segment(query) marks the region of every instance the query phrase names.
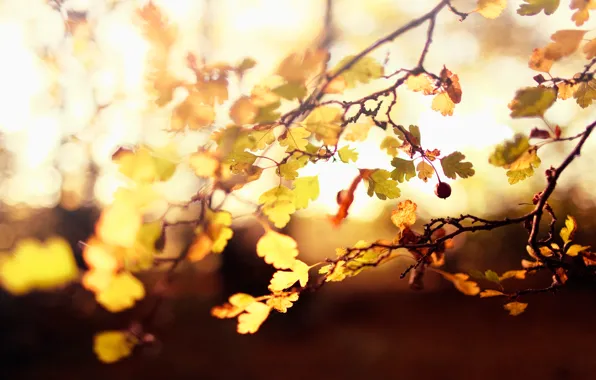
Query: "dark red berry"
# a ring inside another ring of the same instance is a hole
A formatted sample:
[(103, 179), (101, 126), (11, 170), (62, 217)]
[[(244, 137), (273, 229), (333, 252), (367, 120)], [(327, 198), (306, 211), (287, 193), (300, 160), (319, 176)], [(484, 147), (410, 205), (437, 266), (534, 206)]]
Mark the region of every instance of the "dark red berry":
[(436, 185), (435, 190), (435, 194), (440, 198), (444, 199), (448, 198), (451, 194), (451, 188), (449, 184), (444, 182), (440, 182)]

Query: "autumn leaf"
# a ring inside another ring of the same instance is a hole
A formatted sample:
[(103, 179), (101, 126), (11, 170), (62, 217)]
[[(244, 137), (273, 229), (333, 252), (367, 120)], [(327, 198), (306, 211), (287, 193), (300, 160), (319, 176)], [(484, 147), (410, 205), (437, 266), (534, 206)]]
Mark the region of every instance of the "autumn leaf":
[(274, 293), (271, 298), (267, 299), (267, 305), (271, 307), (277, 311), (281, 313), (286, 313), (288, 309), (293, 306), (293, 303), (297, 301), (300, 295), (296, 292), (282, 292), (280, 293)]
[(30, 239), (20, 240), (16, 245), (13, 253), (0, 262), (0, 284), (9, 292), (15, 295), (22, 295), (35, 290), (53, 290), (69, 283), (77, 278), (79, 272), (71, 249), (67, 242), (61, 238), (54, 237), (49, 239), (44, 243)]
[(506, 279), (512, 278), (521, 279), (525, 279), (527, 271), (525, 270), (509, 270), (511, 271), (507, 271), (498, 278), (502, 281)]
[(299, 260), (295, 260), (291, 269), (291, 271), (284, 271), (280, 270), (274, 273), (269, 286), (269, 290), (274, 291), (281, 291), (288, 288), (294, 284), (294, 283), (299, 282), (302, 287), (306, 286), (309, 278), (308, 273), (309, 269), (308, 265), (303, 262)]
[(578, 9), (572, 16), (572, 21), (574, 21), (578, 27), (584, 24), (589, 18), (589, 10), (593, 10), (596, 9), (596, 0), (571, 0), (570, 7), (571, 10)]
[[(380, 78), (384, 72), (383, 66), (370, 56), (366, 56), (359, 59), (346, 70), (341, 73), (341, 75), (345, 81), (348, 88), (353, 88), (359, 83), (367, 83), (371, 80)], [(347, 56), (338, 63), (332, 71), (332, 73), (338, 72), (340, 70), (349, 62), (355, 58), (355, 56)]]
[(277, 74), (286, 79), (290, 83), (304, 84), (308, 79), (321, 73), (324, 69), (329, 57), (329, 53), (324, 50), (321, 49), (317, 50), (308, 50), (302, 53), (292, 53), (283, 60), (278, 67)]
[(296, 150), (305, 151), (308, 144), (308, 137), (312, 134), (303, 127), (294, 127), (292, 128), (288, 128), (284, 134), (280, 137), (279, 142), (282, 147), (286, 147), (286, 151), (290, 152)]
[(591, 59), (595, 57), (596, 57), (596, 38), (594, 38), (584, 45), (583, 50), (583, 51), (586, 55), (586, 59)]
[(261, 302), (254, 302), (249, 305), (245, 308), (245, 313), (239, 315), (238, 318), (237, 332), (241, 334), (251, 334), (256, 332), (267, 318), (271, 310), (271, 307)]
[(515, 302), (511, 302), (504, 305), (504, 309), (508, 311), (510, 315), (515, 316), (519, 315), (524, 312), (528, 304), (527, 303)]
[(388, 155), (390, 155), (394, 157), (398, 154), (398, 150), (401, 146), (402, 144), (395, 138), (391, 136), (386, 136), (382, 141), (380, 145), (380, 149), (385, 149)]
[(565, 251), (566, 255), (573, 257), (577, 256), (579, 253), (587, 250), (591, 247), (589, 246), (582, 246), (577, 244), (573, 244)]
[(556, 94), (553, 89), (544, 87), (528, 87), (517, 91), (513, 100), (509, 105), (509, 107), (512, 111), (510, 115), (513, 118), (536, 117), (542, 117), (545, 111), (552, 106), (556, 98)]
[(229, 297), (228, 302), (221, 306), (216, 306), (211, 309), (211, 315), (217, 318), (223, 319), (228, 318), (234, 318), (244, 311), (251, 303), (257, 302), (254, 297), (248, 294), (244, 293), (237, 293)]
[(565, 225), (560, 231), (560, 236), (564, 242), (566, 244), (570, 242), (573, 238), (577, 229), (577, 224), (576, 219), (572, 216), (567, 216), (567, 218), (565, 221)]
[(145, 295), (145, 290), (143, 284), (135, 277), (131, 274), (126, 272), (122, 272), (113, 277), (108, 287), (96, 293), (96, 301), (110, 312), (118, 312), (132, 307), (136, 301), (142, 299)]
[(290, 180), (296, 179), (299, 175), (298, 170), (305, 167), (309, 162), (309, 157), (301, 152), (296, 151), (288, 157), (288, 159), (278, 167), (278, 171), (279, 175), (285, 179)]
[(344, 146), (338, 150), (338, 154), (341, 161), (345, 163), (349, 163), (351, 161), (356, 162), (358, 159), (358, 154), (356, 150), (355, 149), (351, 149), (348, 145)]
[(557, 84), (558, 92), (558, 98), (562, 100), (565, 100), (574, 96), (575, 92), (579, 86), (578, 84), (570, 85), (572, 84), (564, 83), (565, 82)]
[(316, 139), (322, 141), (327, 145), (335, 145), (338, 140), (339, 133), (341, 130), (341, 124), (343, 112), (340, 108), (324, 106), (323, 107), (319, 107), (312, 111), (308, 116), (301, 124), (304, 128), (312, 133)]
[(203, 151), (199, 151), (192, 154), (189, 158), (189, 165), (194, 171), (197, 176), (207, 178), (211, 178), (216, 177), (220, 164), (218, 159), (208, 152)]
[(485, 278), (489, 281), (497, 283), (500, 283), (500, 278), (497, 273), (492, 270), (486, 270), (484, 274), (484, 278)]
[(236, 100), (230, 109), (230, 117), (235, 124), (241, 125), (246, 124), (250, 124), (254, 123), (259, 110), (257, 106), (253, 104), (250, 98), (246, 96), (243, 96)]
[(390, 179), (391, 174), (386, 170), (378, 169), (373, 171), (370, 175), (365, 178), (368, 185), (368, 189), (367, 194), (371, 197), (376, 194), (379, 199), (384, 200), (388, 198), (391, 199), (399, 197), (400, 191), (395, 180)]
[(296, 179), (293, 184), (293, 189), (295, 196), (295, 205), (296, 209), (302, 209), (306, 208), (310, 200), (316, 200), (319, 196), (320, 191), (319, 184), (318, 176), (312, 176), (308, 177), (301, 177)]
[(494, 19), (498, 17), (507, 6), (507, 0), (478, 0), (478, 5), (477, 12), (486, 18), (490, 19)]
[(444, 157), (440, 160), (445, 176), (452, 179), (456, 179), (457, 174), (462, 178), (467, 178), (472, 176), (476, 173), (472, 167), (472, 163), (468, 162), (461, 162), (465, 159), (465, 155), (457, 151), (455, 151), (449, 155)]
[(570, 55), (575, 52), (578, 48), (586, 32), (585, 30), (559, 30), (551, 36), (552, 42), (547, 45), (545, 49), (545, 58), (551, 60), (555, 61)]
[(456, 288), (465, 295), (474, 296), (480, 293), (480, 289), (475, 281), (468, 281), (469, 275), (461, 273), (452, 274), (433, 268), (434, 271), (440, 274), (447, 280), (453, 283)]
[(351, 141), (353, 142), (366, 140), (369, 132), (373, 125), (369, 123), (350, 123), (346, 128), (342, 136), (347, 141)]
[(480, 298), (485, 298), (489, 297), (502, 296), (505, 294), (501, 292), (496, 290), (488, 289), (483, 291), (479, 294)]
[(509, 169), (507, 173), (508, 181), (511, 185), (526, 179), (534, 175), (534, 169), (539, 167), (541, 161), (537, 154), (537, 147), (532, 147), (525, 152), (515, 161), (511, 164), (506, 166), (505, 168)]
[(489, 157), (489, 163), (495, 166), (500, 167), (508, 168), (525, 153), (530, 149), (530, 146), (528, 138), (522, 134), (516, 134), (513, 140), (504, 141), (505, 143), (497, 146), (494, 151)]
[(397, 208), (392, 211), (391, 220), (396, 227), (403, 231), (404, 229), (413, 225), (416, 221), (416, 214), (417, 204), (409, 200), (400, 202), (397, 206)]
[(461, 103), (462, 91), (458, 76), (454, 74), (444, 66), (440, 73), (440, 77), (442, 85), (449, 97), (451, 101), (455, 104)]
[(409, 75), (406, 81), (406, 86), (407, 84), (408, 89), (414, 92), (421, 92), (425, 95), (430, 95), (436, 93), (436, 89), (434, 85), (433, 80), (431, 77), (424, 73), (415, 76), (413, 75)]
[(99, 219), (96, 225), (96, 234), (107, 244), (125, 247), (133, 247), (136, 241), (137, 234), (143, 222), (141, 214), (134, 204), (126, 203), (120, 201), (114, 203), (103, 210)]
[(205, 233), (202, 232), (197, 234), (189, 248), (186, 257), (192, 262), (196, 262), (201, 260), (207, 256), (212, 250), (213, 244), (213, 240)]
[(293, 268), (298, 253), (297, 244), (295, 240), (289, 236), (277, 232), (269, 229), (259, 240), (256, 247), (258, 256), (264, 258), (265, 262), (272, 265), (278, 269), (289, 269)]
[(105, 363), (113, 363), (131, 355), (133, 349), (136, 344), (136, 339), (129, 334), (123, 331), (114, 330), (112, 331), (105, 331), (95, 334), (93, 344), (93, 349), (99, 360)]
[(434, 173), (433, 167), (425, 161), (420, 161), (416, 168), (416, 169), (418, 173), (418, 178), (422, 179), (425, 183), (429, 179), (433, 177)]
[(578, 105), (583, 108), (586, 108), (591, 105), (594, 100), (596, 100), (596, 79), (592, 79), (587, 82), (581, 82), (578, 86), (574, 94), (574, 98), (575, 98)]
[(293, 99), (299, 100), (303, 99), (307, 93), (307, 88), (303, 84), (299, 83), (286, 83), (273, 89), (272, 88), (272, 92), (287, 100), (295, 100)]
[(406, 160), (396, 157), (392, 159), (391, 164), (395, 169), (391, 173), (391, 178), (396, 180), (401, 183), (401, 182), (408, 181), (412, 178), (416, 177), (416, 170), (414, 164), (412, 160)]
[(559, 6), (560, 0), (522, 0), (527, 4), (521, 4), (517, 11), (518, 14), (524, 16), (530, 16), (535, 15), (543, 11), (547, 15), (551, 15), (556, 11)]
[(449, 116), (453, 115), (453, 112), (455, 108), (455, 104), (450, 97), (447, 92), (443, 92), (436, 95), (433, 99), (431, 106), (432, 109), (439, 112), (444, 116)]
[(283, 228), (290, 220), (290, 215), (296, 211), (296, 195), (292, 190), (284, 186), (277, 186), (263, 193), (259, 198), (258, 203), (262, 205), (262, 211), (274, 224), (278, 228)]
[(529, 68), (537, 71), (544, 72), (550, 72), (550, 70), (554, 61), (545, 57), (546, 48), (534, 48), (532, 54), (528, 63)]

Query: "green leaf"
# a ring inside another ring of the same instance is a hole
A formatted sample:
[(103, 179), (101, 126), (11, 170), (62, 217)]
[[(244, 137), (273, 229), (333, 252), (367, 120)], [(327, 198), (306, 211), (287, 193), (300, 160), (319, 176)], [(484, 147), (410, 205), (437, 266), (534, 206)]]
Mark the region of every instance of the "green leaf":
[(320, 191), (319, 185), (319, 181), (317, 176), (310, 176), (308, 177), (301, 177), (296, 179), (293, 184), (293, 190), (295, 194), (295, 203), (296, 209), (302, 209), (306, 208), (310, 200), (315, 200), (319, 197)]
[(434, 173), (433, 167), (425, 161), (421, 161), (417, 166), (416, 169), (418, 172), (418, 177), (424, 181), (425, 183), (429, 179), (433, 177)]
[(530, 147), (529, 141), (527, 137), (521, 134), (514, 135), (514, 140), (507, 141), (503, 144), (497, 146), (489, 158), (489, 163), (495, 166), (506, 168), (506, 169), (524, 154)]
[(557, 96), (555, 90), (551, 88), (541, 87), (528, 87), (517, 91), (513, 100), (509, 105), (509, 107), (512, 111), (510, 115), (513, 118), (538, 117), (542, 117), (547, 109), (550, 108), (555, 101)]
[[(408, 137), (413, 144), (417, 146), (419, 146), (421, 142), (421, 136), (419, 127), (415, 125), (410, 125), (409, 128), (409, 132)], [(404, 143), (408, 141), (405, 135), (400, 128), (394, 127), (393, 129), (398, 138)]]
[(262, 211), (277, 228), (284, 228), (290, 220), (290, 215), (296, 211), (296, 195), (292, 190), (284, 186), (277, 186), (263, 193), (259, 198), (258, 203), (263, 205), (262, 207)]
[(486, 272), (485, 270), (484, 277), (488, 280), (492, 282), (499, 283), (500, 283), (500, 279), (497, 273), (491, 270), (487, 270)]
[(341, 161), (345, 163), (349, 163), (349, 161), (351, 161), (356, 162), (358, 158), (358, 154), (356, 150), (350, 148), (347, 145), (338, 150), (338, 154)]
[(578, 105), (583, 108), (586, 108), (591, 105), (594, 100), (596, 100), (596, 79), (592, 79), (588, 82), (584, 82), (580, 83), (577, 89), (574, 94), (574, 98), (575, 98)]
[(547, 15), (551, 15), (556, 11), (559, 6), (560, 0), (522, 0), (527, 4), (521, 4), (517, 11), (518, 14), (524, 16), (530, 16), (535, 15), (543, 11)]
[(469, 273), (469, 275), (473, 278), (478, 280), (483, 279), (485, 278), (485, 274), (478, 270), (471, 270)]
[(254, 120), (255, 123), (261, 123), (263, 124), (275, 122), (281, 115), (280, 113), (275, 111), (281, 106), (281, 101), (278, 101), (263, 107), (260, 107), (256, 116)]
[(413, 161), (403, 159), (396, 157), (391, 161), (391, 165), (396, 168), (391, 172), (391, 178), (396, 180), (401, 183), (401, 182), (408, 181), (416, 176), (416, 172)]
[(314, 134), (315, 138), (322, 141), (327, 145), (334, 145), (337, 143), (343, 117), (343, 112), (341, 109), (334, 107), (327, 107), (319, 107), (312, 111), (306, 119), (301, 123), (304, 128)]
[(402, 143), (401, 143), (395, 138), (391, 136), (386, 136), (381, 143), (380, 148), (386, 150), (388, 154), (394, 157), (398, 154), (398, 149), (401, 147)]
[[(359, 83), (367, 83), (372, 79), (377, 79), (384, 75), (384, 68), (377, 60), (368, 56), (366, 56), (361, 58), (356, 62), (347, 70), (341, 73), (341, 75), (345, 80), (348, 88), (353, 88)], [(347, 56), (336, 65), (332, 72), (336, 72), (346, 65), (350, 61), (356, 56)]]
[(467, 178), (473, 176), (475, 173), (472, 163), (468, 162), (461, 162), (466, 157), (461, 153), (456, 151), (445, 157), (440, 160), (445, 176), (452, 179), (456, 179), (456, 175), (458, 175), (462, 178)]
[(279, 166), (279, 175), (284, 178), (288, 180), (295, 180), (298, 176), (298, 170), (306, 166), (309, 161), (309, 157), (299, 152), (295, 152), (289, 157), (287, 161)]
[(272, 92), (283, 98), (289, 100), (298, 99), (298, 100), (302, 99), (306, 96), (307, 92), (306, 88), (303, 84), (299, 83), (286, 83), (272, 90)]
[(288, 128), (286, 132), (282, 136), (279, 140), (281, 147), (287, 147), (286, 150), (287, 152), (295, 150), (305, 151), (308, 144), (308, 137), (312, 134), (303, 127), (294, 127), (292, 128)]
[(575, 233), (577, 229), (577, 223), (574, 217), (570, 216), (568, 216), (565, 222), (565, 226), (560, 230), (560, 236), (563, 240), (565, 244), (569, 243), (572, 240)]
[(381, 169), (377, 169), (366, 179), (368, 184), (368, 190), (367, 194), (372, 197), (375, 193), (379, 199), (384, 200), (388, 198), (392, 199), (396, 198), (400, 196), (400, 191), (398, 187), (398, 183), (395, 181), (390, 179), (390, 173), (386, 170)]

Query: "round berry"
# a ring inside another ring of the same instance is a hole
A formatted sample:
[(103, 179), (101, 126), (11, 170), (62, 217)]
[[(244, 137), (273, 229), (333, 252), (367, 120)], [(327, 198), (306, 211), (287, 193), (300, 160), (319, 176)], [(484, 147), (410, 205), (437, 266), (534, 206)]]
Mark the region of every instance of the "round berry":
[(435, 190), (435, 194), (440, 198), (444, 199), (448, 198), (451, 194), (451, 188), (449, 184), (444, 182), (440, 182), (436, 185)]

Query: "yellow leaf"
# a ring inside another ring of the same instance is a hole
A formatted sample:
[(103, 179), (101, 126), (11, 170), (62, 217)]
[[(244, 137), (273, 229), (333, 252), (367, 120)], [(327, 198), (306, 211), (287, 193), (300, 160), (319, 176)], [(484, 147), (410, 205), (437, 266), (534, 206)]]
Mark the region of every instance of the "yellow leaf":
[(299, 297), (299, 294), (295, 292), (292, 293), (285, 292), (281, 293), (276, 293), (272, 295), (272, 297), (267, 300), (267, 305), (281, 313), (286, 313), (288, 308), (293, 307), (293, 302), (297, 301)]
[(433, 268), (434, 271), (440, 274), (447, 280), (453, 283), (456, 288), (465, 295), (474, 296), (478, 294), (481, 291), (476, 282), (468, 280), (469, 275), (461, 273), (452, 274)]
[(594, 38), (584, 45), (583, 50), (583, 51), (586, 55), (586, 59), (591, 59), (595, 57), (596, 57), (596, 38)]
[(425, 183), (429, 179), (433, 177), (434, 173), (433, 167), (425, 161), (420, 161), (416, 168), (416, 169), (418, 173), (418, 178), (422, 179)]
[(96, 294), (96, 301), (111, 312), (118, 312), (132, 307), (136, 301), (142, 299), (145, 295), (145, 290), (143, 284), (135, 277), (132, 274), (125, 272), (118, 274), (112, 278), (112, 280), (107, 288), (102, 290)]
[(396, 226), (402, 231), (406, 228), (412, 226), (416, 221), (416, 213), (417, 205), (410, 200), (406, 200), (399, 203), (396, 209), (392, 211), (391, 222)]
[(125, 203), (121, 201), (117, 201), (104, 209), (96, 225), (96, 233), (101, 240), (110, 245), (114, 245), (124, 247), (133, 247), (136, 241), (138, 232), (143, 222), (141, 214), (134, 204)]
[(321, 73), (324, 69), (329, 57), (329, 53), (324, 50), (321, 49), (317, 50), (308, 50), (303, 53), (294, 53), (286, 57), (280, 64), (276, 73), (291, 83), (298, 83), (303, 84), (312, 77)]
[(485, 298), (490, 297), (501, 296), (505, 294), (501, 292), (496, 290), (495, 290), (488, 289), (483, 291), (479, 294), (481, 298)]
[(286, 147), (286, 151), (289, 152), (296, 150), (305, 151), (308, 144), (308, 137), (312, 134), (304, 128), (300, 127), (294, 127), (292, 128), (288, 128), (282, 138), (279, 139), (279, 142), (282, 147)]
[(406, 81), (406, 84), (409, 90), (416, 92), (421, 92), (425, 95), (430, 95), (435, 93), (436, 91), (432, 78), (427, 75), (428, 74), (423, 73), (415, 76), (409, 75)]
[(227, 242), (233, 237), (233, 231), (230, 227), (232, 223), (232, 214), (226, 211), (219, 211), (214, 213), (209, 212), (209, 216), (210, 222), (207, 230), (210, 236), (213, 241), (212, 252), (221, 254), (227, 245)]
[(366, 140), (369, 132), (372, 126), (370, 123), (352, 123), (347, 126), (342, 136), (347, 141), (351, 141), (353, 142)]
[(307, 177), (301, 177), (295, 180), (293, 184), (293, 190), (295, 194), (296, 199), (295, 200), (296, 209), (303, 209), (307, 207), (310, 200), (315, 200), (318, 198), (320, 191), (319, 185), (319, 181), (317, 176), (311, 176)]
[(259, 198), (258, 203), (263, 205), (262, 207), (262, 211), (274, 224), (278, 228), (283, 228), (290, 220), (290, 215), (296, 211), (296, 196), (294, 192), (285, 186), (277, 186), (262, 194)]
[(21, 295), (36, 290), (52, 290), (75, 280), (78, 275), (78, 269), (71, 248), (64, 239), (55, 237), (48, 240), (43, 244), (37, 241), (29, 239), (22, 240), (18, 242), (12, 254), (0, 263), (0, 284), (9, 292), (16, 295)]
[(142, 211), (146, 208), (151, 206), (157, 200), (161, 199), (161, 195), (157, 192), (152, 184), (145, 183), (143, 184), (138, 184), (132, 187), (119, 187), (114, 194), (114, 203), (127, 204), (132, 205), (140, 211)]
[(478, 0), (478, 7), (477, 12), (486, 18), (490, 19), (494, 19), (498, 17), (507, 6), (507, 0)]
[(211, 315), (217, 318), (223, 319), (226, 318), (233, 318), (237, 316), (245, 310), (247, 306), (255, 302), (256, 302), (255, 298), (248, 294), (242, 293), (237, 293), (229, 297), (229, 302), (221, 306), (216, 306), (211, 309)]
[(244, 313), (238, 316), (238, 322), (237, 329), (238, 333), (243, 334), (251, 334), (256, 332), (267, 318), (271, 310), (271, 307), (261, 302), (254, 302), (247, 306)]
[[(366, 56), (360, 58), (350, 66), (347, 70), (343, 71), (341, 75), (345, 81), (348, 88), (353, 88), (359, 83), (367, 83), (372, 79), (378, 79), (384, 74), (384, 67), (375, 59), (372, 57)], [(332, 71), (332, 72), (336, 72), (340, 70), (349, 62), (353, 60), (356, 56), (347, 56), (338, 63)]]
[(570, 216), (568, 216), (565, 222), (565, 226), (560, 230), (560, 236), (563, 240), (565, 244), (572, 240), (575, 233), (577, 229), (577, 223), (574, 217)]
[(356, 162), (358, 159), (358, 153), (355, 149), (351, 149), (348, 145), (344, 146), (338, 150), (338, 154), (341, 161), (345, 163), (349, 163), (351, 161)]
[(545, 49), (545, 58), (551, 60), (557, 60), (570, 55), (577, 50), (586, 32), (583, 30), (559, 30), (551, 36), (552, 42), (547, 45)]
[(578, 85), (576, 90), (574, 94), (574, 99), (575, 97), (577, 103), (580, 107), (585, 108), (591, 105), (596, 98), (596, 79), (592, 79), (587, 82), (582, 82)]
[(504, 304), (504, 309), (508, 311), (509, 311), (510, 315), (515, 316), (516, 316), (524, 312), (528, 304), (527, 303), (515, 302), (511, 302), (505, 305)]
[(573, 244), (567, 249), (566, 254), (573, 257), (578, 255), (579, 253), (584, 251), (590, 248), (590, 246), (582, 246), (577, 244)]
[(577, 90), (578, 86), (577, 84), (573, 85), (564, 82), (562, 83), (557, 84), (558, 90), (558, 98), (562, 100), (565, 100), (574, 96), (575, 91)]
[(247, 124), (253, 124), (258, 112), (258, 107), (254, 105), (249, 97), (243, 96), (238, 99), (232, 106), (230, 109), (230, 117), (235, 124), (240, 125)]
[(265, 262), (272, 265), (278, 269), (289, 269), (293, 267), (298, 253), (297, 244), (295, 240), (289, 236), (277, 232), (269, 229), (259, 240), (256, 247), (258, 256), (264, 258)]
[(444, 116), (449, 116), (453, 115), (453, 112), (455, 107), (455, 103), (451, 99), (447, 92), (443, 92), (436, 95), (433, 99), (431, 106), (433, 110), (440, 112)]
[(293, 265), (290, 271), (278, 271), (273, 275), (268, 289), (274, 292), (277, 291), (281, 291), (291, 286), (298, 281), (303, 288), (308, 282), (309, 277), (308, 272), (310, 268), (303, 262), (299, 260), (295, 260)]
[(205, 257), (211, 252), (213, 246), (213, 242), (209, 236), (205, 233), (199, 233), (195, 238), (193, 242), (188, 251), (187, 257), (190, 261), (195, 262), (202, 260)]
[(333, 79), (325, 88), (324, 92), (327, 94), (340, 94), (344, 92), (347, 87), (347, 83), (343, 76), (341, 75)]
[(343, 112), (342, 109), (335, 107), (323, 106), (317, 108), (311, 112), (305, 120), (301, 124), (304, 128), (313, 134), (317, 140), (323, 141), (327, 145), (335, 145), (338, 141), (338, 137), (341, 130), (341, 125)]
[(93, 349), (99, 360), (105, 363), (113, 363), (121, 359), (131, 355), (133, 349), (136, 343), (134, 338), (131, 335), (121, 331), (104, 331), (95, 335), (94, 340)]
[(526, 270), (512, 270), (506, 272), (502, 274), (499, 278), (501, 281), (509, 278), (524, 279), (525, 279), (526, 275)]
[(192, 154), (189, 158), (189, 163), (190, 167), (194, 170), (196, 175), (200, 177), (211, 178), (216, 177), (220, 164), (219, 160), (211, 154), (203, 151), (199, 151)]
[(545, 58), (545, 54), (546, 48), (534, 48), (532, 54), (528, 63), (529, 68), (537, 71), (549, 73), (553, 63), (553, 60)]

